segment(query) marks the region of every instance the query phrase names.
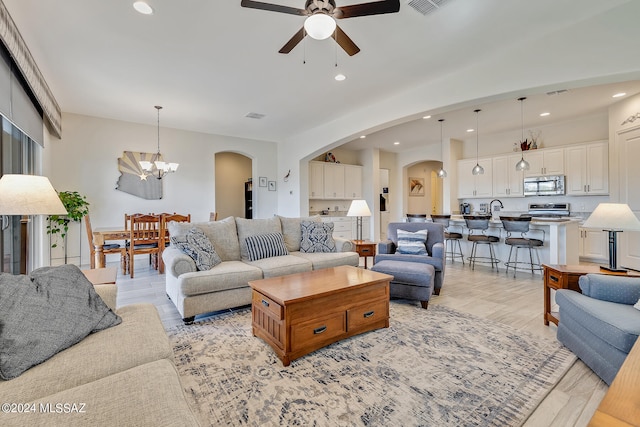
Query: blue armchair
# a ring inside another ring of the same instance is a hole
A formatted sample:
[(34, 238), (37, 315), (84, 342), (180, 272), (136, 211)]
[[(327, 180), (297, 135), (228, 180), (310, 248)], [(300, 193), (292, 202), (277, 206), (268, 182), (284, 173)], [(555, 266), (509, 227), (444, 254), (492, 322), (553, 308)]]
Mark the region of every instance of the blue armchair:
[[(444, 228), (442, 224), (427, 222), (415, 222), (407, 223), (399, 222), (397, 223), (389, 223), (387, 231), (388, 240), (383, 242), (378, 243), (378, 250), (374, 260), (374, 265), (383, 260), (402, 261), (427, 264), (434, 266), (435, 271), (433, 285), (433, 293), (438, 296), (444, 281), (445, 265), (444, 232)], [(426, 243), (427, 255), (418, 255), (396, 254), (397, 242), (398, 242), (397, 233), (398, 229), (414, 232), (427, 229), (427, 238)]]
[(560, 317), (557, 333), (558, 340), (571, 350), (605, 382), (610, 385), (640, 333), (640, 310), (633, 308), (640, 298), (640, 277), (632, 277), (592, 274), (579, 277), (579, 284), (583, 294), (567, 289), (557, 290), (555, 298), (560, 310)]

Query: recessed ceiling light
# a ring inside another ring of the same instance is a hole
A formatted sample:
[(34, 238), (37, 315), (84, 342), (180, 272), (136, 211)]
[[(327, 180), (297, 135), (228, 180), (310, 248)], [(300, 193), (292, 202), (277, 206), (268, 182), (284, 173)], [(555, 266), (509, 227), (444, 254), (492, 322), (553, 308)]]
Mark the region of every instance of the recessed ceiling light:
[(622, 97), (626, 95), (626, 93), (622, 92), (618, 93), (617, 93), (612, 96), (614, 98)]
[(346, 78), (347, 77), (343, 74), (338, 74), (333, 78), (337, 81), (344, 81)]
[(361, 134), (360, 139), (365, 139), (366, 137), (366, 135), (362, 135)]
[(146, 2), (142, 1), (137, 1), (133, 3), (133, 6), (135, 10), (142, 14), (148, 15), (153, 14), (153, 9)]
[(545, 117), (550, 115), (550, 113), (548, 112), (542, 112), (544, 113), (540, 113), (540, 117)]
[(398, 141), (396, 141), (392, 144), (396, 145), (400, 145), (400, 142)]
[(471, 129), (467, 129), (466, 132), (470, 133), (475, 131), (475, 129), (469, 128)]
[(430, 119), (431, 117), (431, 115), (427, 115), (422, 117), (424, 118), (422, 119)]

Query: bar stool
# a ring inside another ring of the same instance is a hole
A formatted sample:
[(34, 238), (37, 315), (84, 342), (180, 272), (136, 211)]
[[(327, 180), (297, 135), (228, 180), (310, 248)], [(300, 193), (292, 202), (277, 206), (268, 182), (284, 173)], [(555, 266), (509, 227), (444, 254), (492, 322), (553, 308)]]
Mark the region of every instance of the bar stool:
[[(435, 223), (440, 223), (445, 227), (444, 231), (445, 245), (445, 257), (453, 262), (459, 257), (464, 265), (464, 258), (462, 252), (460, 240), (463, 238), (462, 229), (462, 225), (450, 225), (450, 215), (431, 215), (432, 221)], [(453, 231), (454, 227), (457, 231), (458, 227), (461, 232)], [(456, 243), (458, 250), (456, 253)]]
[[(508, 260), (505, 263), (507, 274), (510, 267), (514, 269), (514, 278), (516, 277), (516, 273), (519, 264), (525, 266), (523, 268), (530, 269), (533, 275), (535, 270), (542, 271), (539, 254), (537, 249), (543, 246), (545, 234), (544, 230), (530, 230), (529, 226), (532, 217), (501, 217), (504, 230), (508, 233), (504, 243), (511, 246)], [(518, 261), (518, 249), (528, 249), (530, 261), (528, 263), (523, 261)], [(534, 231), (538, 233), (542, 233), (542, 239), (529, 237), (529, 231)], [(533, 260), (532, 249), (536, 251), (537, 264)], [(512, 254), (514, 248), (516, 249), (514, 262), (511, 260)]]
[[(482, 263), (490, 263), (492, 270), (495, 264), (496, 270), (498, 270), (499, 260), (495, 257), (495, 253), (493, 249), (493, 244), (499, 242), (499, 237), (487, 233), (491, 216), (486, 216), (464, 215), (467, 228), (469, 229), (468, 240), (473, 243), (471, 253), (467, 258), (473, 269), (474, 269), (476, 261)], [(482, 257), (476, 256), (478, 244), (489, 246), (489, 256)]]
[(427, 215), (425, 214), (406, 214), (407, 220), (407, 222), (426, 222), (426, 219)]

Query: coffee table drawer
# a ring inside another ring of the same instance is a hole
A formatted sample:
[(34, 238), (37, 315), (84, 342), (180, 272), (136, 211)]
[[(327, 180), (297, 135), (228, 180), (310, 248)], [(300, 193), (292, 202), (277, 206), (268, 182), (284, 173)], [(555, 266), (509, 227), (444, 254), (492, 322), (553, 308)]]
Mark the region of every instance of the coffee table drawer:
[(388, 319), (388, 301), (378, 301), (355, 307), (347, 311), (348, 326), (348, 330), (358, 329)]
[(313, 348), (318, 344), (342, 335), (346, 333), (346, 312), (338, 312), (323, 318), (321, 318), (291, 326), (291, 351), (296, 351), (304, 347), (308, 347)]
[(281, 320), (284, 318), (284, 312), (283, 307), (271, 299), (263, 295), (258, 292), (253, 292), (252, 300), (254, 305), (260, 306), (262, 310), (273, 315), (276, 319)]

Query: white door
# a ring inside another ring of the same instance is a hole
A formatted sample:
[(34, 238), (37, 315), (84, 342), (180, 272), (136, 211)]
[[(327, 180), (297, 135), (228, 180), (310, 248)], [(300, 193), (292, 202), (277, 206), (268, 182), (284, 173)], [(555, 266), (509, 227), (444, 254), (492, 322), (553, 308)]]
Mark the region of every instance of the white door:
[[(618, 142), (619, 156), (620, 201), (628, 204), (633, 212), (640, 218), (640, 187), (638, 184), (640, 181), (640, 168), (637, 167), (637, 162), (640, 157), (640, 128), (636, 128), (625, 132), (618, 132), (616, 138)], [(618, 265), (635, 269), (640, 269), (640, 232), (623, 232), (618, 234)]]

